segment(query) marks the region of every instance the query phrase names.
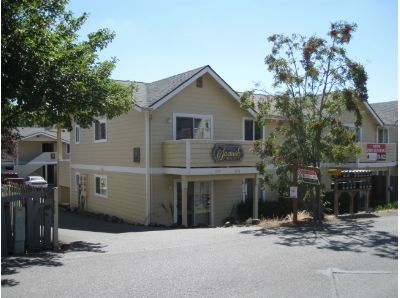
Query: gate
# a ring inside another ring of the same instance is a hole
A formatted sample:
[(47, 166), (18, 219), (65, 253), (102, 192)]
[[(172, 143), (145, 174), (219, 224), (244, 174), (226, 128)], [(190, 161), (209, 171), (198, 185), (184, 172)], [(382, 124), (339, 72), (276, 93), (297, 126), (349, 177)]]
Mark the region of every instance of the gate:
[[(58, 227), (58, 222), (54, 228), (54, 218), (55, 211), (54, 194), (54, 189), (50, 188), (44, 189), (39, 189), (13, 184), (10, 185), (2, 185), (1, 209), (2, 227), (1, 231), (2, 243), (2, 249), (1, 251), (2, 257), (13, 253), (17, 254), (48, 249), (52, 249), (54, 240), (56, 234), (51, 235), (53, 230)], [(58, 215), (56, 219), (58, 221)]]

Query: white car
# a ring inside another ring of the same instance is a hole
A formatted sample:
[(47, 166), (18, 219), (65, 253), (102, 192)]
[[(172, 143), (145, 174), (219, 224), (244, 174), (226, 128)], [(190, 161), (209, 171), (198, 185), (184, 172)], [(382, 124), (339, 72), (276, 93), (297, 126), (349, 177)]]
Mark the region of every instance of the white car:
[(43, 177), (39, 176), (27, 176), (24, 181), (24, 183), (25, 185), (37, 188), (46, 188), (48, 187), (48, 183), (47, 182)]

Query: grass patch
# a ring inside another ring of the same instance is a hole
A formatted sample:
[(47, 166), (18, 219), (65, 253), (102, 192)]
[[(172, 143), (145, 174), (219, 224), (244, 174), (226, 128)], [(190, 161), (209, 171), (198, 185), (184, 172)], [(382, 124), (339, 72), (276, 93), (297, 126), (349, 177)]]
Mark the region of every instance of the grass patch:
[[(264, 228), (277, 228), (282, 226), (286, 226), (292, 224), (293, 220), (293, 213), (291, 213), (284, 217), (263, 218), (261, 220), (259, 226), (263, 227)], [(298, 212), (297, 219), (298, 222), (307, 222), (311, 220), (313, 216), (307, 211), (303, 210)]]
[(382, 211), (393, 210), (398, 209), (398, 202), (390, 202), (388, 203), (376, 206), (374, 209), (374, 211)]

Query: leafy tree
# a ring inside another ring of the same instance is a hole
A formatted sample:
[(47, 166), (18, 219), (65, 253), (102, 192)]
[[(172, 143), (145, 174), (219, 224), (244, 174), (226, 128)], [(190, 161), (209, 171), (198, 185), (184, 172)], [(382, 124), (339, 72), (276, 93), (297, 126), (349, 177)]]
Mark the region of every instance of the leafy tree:
[[(268, 41), (272, 43), (271, 53), (266, 56), (265, 61), (269, 71), (273, 74), (273, 93), (265, 93), (263, 97), (255, 94), (256, 90), (246, 92), (242, 95), (241, 100), (244, 107), (254, 107), (258, 112), (257, 118), (260, 124), (265, 125), (272, 114), (275, 116), (276, 129), (262, 142), (256, 142), (253, 149), (261, 158), (262, 162), (257, 165), (260, 172), (264, 176), (268, 183), (282, 192), (288, 192), (291, 165), (297, 162), (298, 166), (311, 166), (319, 168), (322, 162), (329, 162), (340, 163), (344, 162), (351, 156), (360, 152), (360, 148), (355, 143), (355, 133), (344, 126), (339, 120), (341, 114), (345, 111), (352, 111), (355, 116), (355, 127), (360, 126), (362, 119), (359, 107), (362, 102), (368, 99), (366, 84), (367, 75), (362, 65), (351, 60), (347, 55), (345, 47), (350, 41), (357, 25), (344, 22), (332, 23), (328, 34), (330, 41), (315, 36), (309, 37), (294, 34), (290, 37), (276, 34), (269, 37)], [(266, 165), (272, 162), (275, 166), (277, 180), (273, 181), (272, 176), (267, 174)], [(321, 187), (317, 185), (314, 196), (320, 198)]]
[[(88, 34), (87, 40), (79, 41), (78, 31), (87, 19), (87, 13), (75, 18), (72, 13), (66, 10), (67, 0), (2, 0), (1, 5), (2, 26), (1, 59), (2, 66), (1, 81), (1, 104), (2, 142), (8, 144), (5, 148), (12, 149), (12, 140), (18, 136), (12, 130), (22, 121), (27, 124), (39, 123), (51, 125), (56, 124), (60, 127), (71, 129), (72, 121), (76, 121), (80, 126), (85, 127), (91, 126), (96, 117), (101, 115), (111, 118), (127, 111), (131, 108), (133, 102), (132, 93), (134, 86), (124, 86), (114, 81), (110, 77), (116, 63), (116, 58), (100, 62), (97, 53), (108, 45), (114, 39), (114, 33), (106, 29), (101, 29), (93, 33)], [(3, 139), (3, 135), (8, 137)]]

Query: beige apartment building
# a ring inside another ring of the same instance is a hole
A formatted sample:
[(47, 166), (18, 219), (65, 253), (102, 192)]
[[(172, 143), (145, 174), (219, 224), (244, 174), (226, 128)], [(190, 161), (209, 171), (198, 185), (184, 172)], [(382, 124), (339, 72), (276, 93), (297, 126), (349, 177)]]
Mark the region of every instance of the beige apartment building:
[[(256, 165), (258, 158), (251, 150), (254, 140), (262, 138), (272, 130), (276, 116), (270, 118), (266, 127), (258, 129), (255, 122), (255, 111), (241, 109), (238, 94), (208, 65), (152, 83), (139, 83), (135, 96), (135, 105), (128, 113), (111, 120), (100, 117), (89, 130), (75, 125), (71, 133), (70, 176), (70, 206), (94, 212), (116, 216), (130, 222), (146, 224), (155, 223), (169, 225), (176, 223), (188, 226), (220, 226), (227, 217), (234, 216), (235, 205), (245, 199), (251, 199), (257, 203), (259, 198), (267, 200), (277, 199), (277, 195), (260, 189)], [(397, 176), (397, 123), (388, 123), (366, 102), (362, 107), (363, 115), (363, 125), (357, 132), (362, 154), (342, 165), (324, 164), (325, 169), (332, 167), (371, 169), (375, 175), (385, 177), (383, 196), (389, 196), (388, 188)], [(354, 129), (354, 120), (350, 114), (344, 114), (341, 121)], [(329, 175), (324, 175), (324, 184), (330, 185)], [(257, 204), (254, 204), (253, 216), (258, 217)]]

